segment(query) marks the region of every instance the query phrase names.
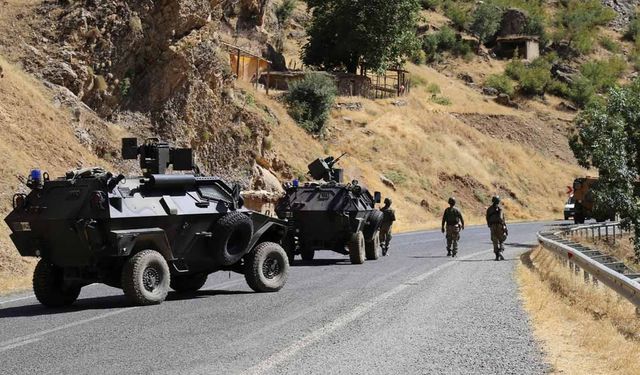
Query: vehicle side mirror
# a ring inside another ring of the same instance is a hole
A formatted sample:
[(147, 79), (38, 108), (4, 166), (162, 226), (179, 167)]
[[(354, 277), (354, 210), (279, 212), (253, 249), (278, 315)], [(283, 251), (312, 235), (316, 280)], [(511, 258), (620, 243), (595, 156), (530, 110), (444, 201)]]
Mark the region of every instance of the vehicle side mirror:
[(382, 197), (380, 192), (375, 192), (374, 195), (374, 203), (379, 203), (377, 204), (381, 203)]

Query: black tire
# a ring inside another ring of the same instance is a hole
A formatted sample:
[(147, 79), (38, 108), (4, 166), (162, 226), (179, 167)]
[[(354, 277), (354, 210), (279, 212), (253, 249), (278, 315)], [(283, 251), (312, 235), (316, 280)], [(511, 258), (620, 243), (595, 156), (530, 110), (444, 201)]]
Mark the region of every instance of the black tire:
[(313, 261), (313, 260), (315, 256), (315, 250), (307, 248), (303, 248), (301, 251), (301, 257), (303, 261), (308, 262)]
[(219, 265), (228, 266), (232, 265), (240, 261), (247, 252), (253, 233), (253, 224), (251, 219), (243, 213), (236, 211), (227, 214), (218, 220), (214, 226), (212, 243), (215, 259)]
[(245, 258), (245, 279), (249, 287), (256, 292), (262, 293), (267, 292), (277, 292), (285, 285), (288, 277), (289, 269), (289, 264), (287, 255), (280, 245), (270, 242), (264, 242), (257, 245)]
[(376, 231), (374, 234), (373, 239), (369, 241), (366, 241), (365, 247), (366, 259), (369, 260), (378, 260), (382, 255), (382, 251), (380, 242), (379, 231)]
[(363, 231), (364, 237), (365, 237), (365, 241), (369, 241), (373, 240), (375, 233), (379, 231), (384, 215), (381, 211), (377, 210), (373, 210), (369, 215), (367, 219), (367, 223)]
[(363, 264), (365, 260), (365, 242), (363, 233), (359, 231), (353, 234), (352, 235), (348, 245), (350, 259), (352, 264)]
[(582, 214), (578, 214), (576, 213), (574, 217), (574, 223), (577, 224), (583, 224), (585, 223), (585, 219), (583, 215)]
[(203, 287), (207, 280), (209, 274), (203, 273), (198, 274), (190, 275), (175, 275), (171, 277), (170, 284), (171, 289), (179, 293), (191, 293), (195, 292), (199, 290)]
[(123, 267), (122, 272), (122, 286), (125, 294), (135, 305), (147, 305), (160, 304), (166, 299), (171, 282), (171, 278), (169, 268), (167, 262), (161, 254), (154, 250), (144, 250), (129, 258)]
[(36, 266), (33, 277), (33, 288), (35, 296), (42, 305), (53, 308), (68, 306), (74, 303), (77, 299), (81, 290), (81, 286), (75, 286), (65, 285), (64, 280), (63, 269), (54, 265), (43, 259), (41, 259)]
[(570, 219), (570, 216), (567, 214), (564, 215), (564, 220), (567, 221)]

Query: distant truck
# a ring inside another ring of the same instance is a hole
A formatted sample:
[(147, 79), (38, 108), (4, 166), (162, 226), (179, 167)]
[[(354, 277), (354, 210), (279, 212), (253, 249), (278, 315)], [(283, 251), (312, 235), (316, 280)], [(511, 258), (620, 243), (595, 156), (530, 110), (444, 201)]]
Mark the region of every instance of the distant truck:
[(613, 209), (605, 210), (595, 210), (596, 204), (593, 189), (598, 184), (598, 178), (588, 176), (575, 179), (573, 184), (574, 212), (574, 222), (577, 224), (582, 224), (589, 219), (594, 219), (598, 222), (604, 222), (608, 220), (615, 221), (616, 217), (616, 213)]

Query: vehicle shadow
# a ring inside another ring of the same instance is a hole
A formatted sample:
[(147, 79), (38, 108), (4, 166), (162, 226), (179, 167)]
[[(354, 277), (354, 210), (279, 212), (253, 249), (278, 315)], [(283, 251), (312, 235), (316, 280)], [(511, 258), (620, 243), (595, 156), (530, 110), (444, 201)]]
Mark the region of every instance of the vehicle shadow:
[(292, 267), (307, 267), (312, 266), (316, 267), (319, 266), (342, 265), (352, 265), (348, 259), (315, 259), (311, 261), (295, 260), (291, 266)]
[(411, 256), (408, 258), (421, 259), (439, 259), (450, 258), (450, 256), (442, 255), (438, 256), (434, 255), (435, 256)]
[[(110, 310), (135, 307), (124, 295), (113, 295), (111, 296), (86, 298), (77, 300), (73, 305), (62, 308), (48, 308), (38, 303), (33, 304), (0, 309), (0, 319), (9, 318), (43, 316), (65, 314), (76, 312), (98, 310)], [(205, 290), (192, 293), (182, 293), (170, 292), (165, 302), (188, 300), (207, 298), (220, 295), (230, 295), (255, 294), (255, 292), (249, 291), (209, 290)], [(153, 309), (153, 306), (148, 307)]]

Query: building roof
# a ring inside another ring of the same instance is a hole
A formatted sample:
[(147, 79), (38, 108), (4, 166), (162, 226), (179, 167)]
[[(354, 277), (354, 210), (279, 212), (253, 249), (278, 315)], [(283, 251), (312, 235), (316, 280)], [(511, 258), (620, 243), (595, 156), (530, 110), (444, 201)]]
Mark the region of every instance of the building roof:
[(539, 38), (538, 36), (526, 35), (509, 35), (502, 37), (498, 37), (497, 40), (498, 43), (515, 43), (531, 41), (539, 42)]

